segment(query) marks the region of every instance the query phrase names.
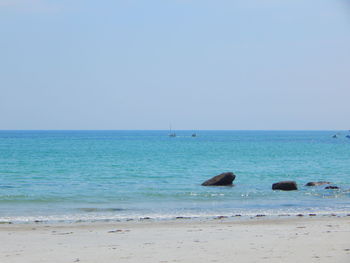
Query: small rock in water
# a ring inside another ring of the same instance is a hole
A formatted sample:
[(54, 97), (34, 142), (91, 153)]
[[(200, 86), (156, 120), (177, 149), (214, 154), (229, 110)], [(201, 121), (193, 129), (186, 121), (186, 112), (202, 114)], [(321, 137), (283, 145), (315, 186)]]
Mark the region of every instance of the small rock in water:
[(219, 175), (215, 176), (208, 180), (202, 183), (202, 186), (228, 186), (232, 185), (232, 183), (236, 176), (231, 172), (226, 172)]
[(266, 215), (262, 214), (257, 214), (256, 217), (264, 217)]
[(329, 186), (325, 187), (325, 189), (339, 189), (339, 187), (337, 186)]
[(316, 214), (309, 214), (309, 216), (316, 216)]
[(297, 190), (297, 185), (295, 181), (282, 181), (280, 182), (274, 183), (272, 186), (272, 190), (281, 190), (286, 191)]
[(331, 184), (331, 182), (323, 181), (320, 181), (316, 182), (309, 182), (304, 186), (319, 186), (327, 184)]
[(148, 217), (142, 217), (144, 218), (140, 218), (140, 220), (150, 220), (152, 218)]
[(296, 216), (297, 216), (301, 217), (305, 215), (301, 214), (297, 214)]

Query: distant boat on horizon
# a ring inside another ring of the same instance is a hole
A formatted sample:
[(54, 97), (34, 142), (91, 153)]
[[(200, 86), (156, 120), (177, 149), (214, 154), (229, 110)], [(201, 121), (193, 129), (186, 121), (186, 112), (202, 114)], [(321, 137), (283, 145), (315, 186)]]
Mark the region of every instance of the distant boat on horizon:
[(170, 124), (169, 131), (170, 129), (169, 137), (176, 137), (176, 133), (174, 132), (172, 132), (172, 128)]

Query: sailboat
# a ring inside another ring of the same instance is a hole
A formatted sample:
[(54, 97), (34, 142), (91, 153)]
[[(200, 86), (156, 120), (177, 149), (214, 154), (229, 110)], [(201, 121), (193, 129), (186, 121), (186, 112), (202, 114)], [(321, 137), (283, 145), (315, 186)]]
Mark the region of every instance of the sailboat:
[(170, 124), (170, 130), (169, 137), (176, 137), (176, 133), (174, 132), (172, 132), (172, 128)]

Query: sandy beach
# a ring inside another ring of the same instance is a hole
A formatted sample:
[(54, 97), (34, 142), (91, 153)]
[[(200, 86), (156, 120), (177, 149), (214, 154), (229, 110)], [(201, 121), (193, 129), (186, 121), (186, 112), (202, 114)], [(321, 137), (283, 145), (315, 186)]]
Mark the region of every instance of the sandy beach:
[(2, 242), (0, 249), (0, 262), (4, 263), (17, 262), (110, 262), (292, 262), (330, 262), (345, 263), (350, 262), (350, 217), (320, 216), (307, 216), (274, 219), (258, 218), (244, 220), (234, 219), (211, 219), (200, 221), (185, 219), (157, 222), (150, 220), (122, 222), (56, 224), (35, 223), (29, 224), (4, 224), (0, 226), (0, 238)]

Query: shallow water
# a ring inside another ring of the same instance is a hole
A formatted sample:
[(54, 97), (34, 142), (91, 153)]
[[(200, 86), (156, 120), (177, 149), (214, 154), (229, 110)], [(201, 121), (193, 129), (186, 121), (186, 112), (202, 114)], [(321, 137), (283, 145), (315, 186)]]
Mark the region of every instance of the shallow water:
[[(350, 209), (350, 139), (344, 137), (350, 132), (342, 131), (337, 139), (331, 138), (335, 131), (196, 131), (197, 137), (191, 137), (192, 131), (176, 131), (178, 136), (174, 138), (168, 137), (168, 131), (0, 131), (0, 220), (29, 221), (38, 219), (47, 220), (87, 220), (135, 218), (147, 216), (159, 218), (168, 218), (178, 216), (202, 216), (263, 213), (267, 214), (313, 212), (341, 212), (348, 213)], [(233, 187), (204, 187), (199, 185), (205, 180), (224, 171), (233, 171), (237, 176)], [(297, 181), (300, 190), (291, 192), (271, 191), (271, 185), (275, 182), (288, 179)], [(340, 186), (340, 190), (325, 190), (324, 186), (318, 187), (304, 187), (308, 181), (330, 181), (335, 185)]]

